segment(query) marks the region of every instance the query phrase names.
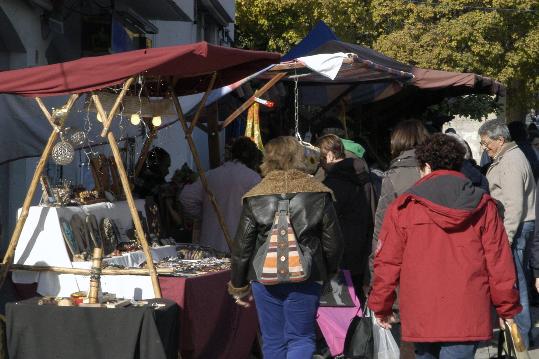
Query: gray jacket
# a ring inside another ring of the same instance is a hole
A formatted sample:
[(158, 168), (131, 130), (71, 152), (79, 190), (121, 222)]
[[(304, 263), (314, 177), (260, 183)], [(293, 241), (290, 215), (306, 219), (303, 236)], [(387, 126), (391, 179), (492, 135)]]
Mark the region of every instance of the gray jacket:
[(372, 243), (372, 249), (369, 261), (369, 266), (370, 272), (372, 275), (374, 257), (378, 243), (378, 237), (384, 218), (386, 210), (392, 201), (411, 187), (414, 183), (420, 179), (419, 167), (415, 153), (415, 149), (404, 151), (390, 163), (390, 168), (386, 172), (382, 181), (381, 194), (376, 211), (374, 231)]
[(504, 221), (505, 230), (511, 244), (522, 222), (535, 220), (535, 199), (536, 186), (532, 170), (528, 161), (523, 153), (514, 142), (505, 143), (499, 154), (495, 157), (486, 174), (489, 184), (490, 192), (491, 196), (502, 204), (499, 208)]

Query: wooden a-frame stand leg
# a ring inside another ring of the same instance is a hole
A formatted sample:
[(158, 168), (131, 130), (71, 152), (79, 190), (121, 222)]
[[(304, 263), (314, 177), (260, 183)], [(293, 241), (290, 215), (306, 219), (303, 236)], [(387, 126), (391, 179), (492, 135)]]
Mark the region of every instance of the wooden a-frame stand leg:
[(201, 163), (199, 155), (192, 137), (192, 133), (197, 121), (204, 106), (210, 91), (212, 90), (216, 77), (216, 73), (214, 73), (207, 90), (200, 102), (196, 113), (190, 127), (188, 126), (178, 99), (172, 87), (170, 90), (170, 96), (175, 106), (178, 115), (178, 119), (182, 127), (187, 142), (192, 153), (195, 164), (199, 173), (199, 176), (204, 189), (209, 198), (217, 217), (229, 249), (232, 250), (232, 240), (225, 221), (215, 197), (209, 187), (205, 173)]
[(92, 96), (97, 111), (104, 120), (104, 127), (101, 136), (107, 138), (111, 147), (122, 185), (137, 234), (140, 243), (146, 258), (147, 266), (151, 279), (155, 298), (162, 298), (161, 291), (157, 276), (157, 272), (154, 265), (151, 251), (148, 245), (142, 225), (131, 190), (127, 174), (123, 163), (118, 145), (112, 132), (108, 132), (112, 120), (116, 113), (122, 100), (130, 86), (134, 82), (135, 78), (131, 78), (125, 82), (122, 90), (118, 96), (115, 103), (111, 109), (110, 113), (107, 115), (104, 110), (98, 96), (94, 93)]
[(147, 138), (146, 138), (140, 153), (140, 155), (136, 164), (134, 174), (134, 178), (137, 178), (142, 170), (144, 165), (146, 162), (147, 156), (154, 139), (155, 139), (157, 131), (156, 127), (152, 125), (151, 121), (146, 121), (146, 119), (143, 119), (147, 124), (149, 128), (149, 133)]
[(278, 81), (288, 75), (284, 72), (278, 72), (261, 88), (258, 90), (249, 98), (238, 108), (224, 120), (220, 127), (221, 130), (228, 126), (231, 123), (240, 115), (254, 103), (256, 97), (260, 97), (275, 85)]
[(73, 94), (64, 106), (65, 113), (59, 119), (53, 118), (42, 102), (40, 98), (35, 99), (49, 122), (53, 126), (53, 130), (36, 167), (35, 171), (22, 207), (20, 215), (18, 219), (7, 249), (3, 259), (0, 271), (0, 288), (1, 288), (11, 265), (13, 261), (15, 250), (17, 245), (25, 223), (29, 213), (30, 206), (38, 185), (40, 177), (51, 153), (54, 145), (71, 109), (79, 95)]

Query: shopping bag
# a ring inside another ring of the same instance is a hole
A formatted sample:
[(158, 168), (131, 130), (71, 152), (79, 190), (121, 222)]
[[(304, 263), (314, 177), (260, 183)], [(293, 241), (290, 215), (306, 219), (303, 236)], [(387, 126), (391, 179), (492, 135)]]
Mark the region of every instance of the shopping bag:
[(373, 359), (398, 359), (400, 356), (400, 350), (389, 329), (385, 329), (378, 325), (373, 314), (372, 316), (372, 320), (374, 348), (374, 352)]
[(373, 322), (370, 316), (372, 315), (370, 311), (366, 310), (363, 317), (355, 316), (349, 326), (346, 336), (343, 353), (346, 358), (359, 359), (369, 359), (373, 358), (374, 347), (373, 334)]
[(530, 359), (529, 353), (525, 348), (522, 341), (521, 335), (515, 322), (511, 325), (506, 322), (505, 328), (500, 330), (498, 341), (498, 359)]

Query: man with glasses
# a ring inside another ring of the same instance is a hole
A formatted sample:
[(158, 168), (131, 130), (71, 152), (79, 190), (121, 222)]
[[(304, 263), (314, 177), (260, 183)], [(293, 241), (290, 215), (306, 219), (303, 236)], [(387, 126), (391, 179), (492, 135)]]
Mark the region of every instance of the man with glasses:
[(527, 348), (529, 344), (531, 329), (531, 317), (529, 308), (528, 285), (530, 278), (529, 259), (525, 250), (533, 237), (535, 222), (535, 207), (536, 187), (532, 170), (528, 161), (515, 142), (512, 142), (507, 124), (500, 120), (493, 120), (485, 122), (478, 131), (481, 140), (480, 145), (492, 160), (486, 174), (488, 181), (491, 196), (499, 202), (499, 210), (504, 219), (504, 225), (512, 250), (518, 277), (520, 300), (523, 310), (515, 319)]

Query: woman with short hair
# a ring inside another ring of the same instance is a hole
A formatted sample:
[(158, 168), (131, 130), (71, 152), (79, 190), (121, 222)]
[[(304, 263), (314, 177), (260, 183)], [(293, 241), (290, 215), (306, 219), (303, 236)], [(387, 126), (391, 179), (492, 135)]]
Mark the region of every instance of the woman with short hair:
[(522, 310), (516, 285), (517, 279), (507, 236), (494, 199), (471, 183), (459, 170), (464, 159), (464, 149), (454, 138), (443, 134), (436, 134), (416, 149), (422, 178), (389, 206), (381, 230), (374, 265), (374, 281), (367, 305), (372, 309), (379, 324), (386, 329), (391, 327), (392, 306), (396, 296), (395, 291), (399, 286), (399, 297), (402, 340), (415, 343), (416, 358), (428, 359), (437, 358), (450, 358), (473, 359), (478, 343), (492, 338), (491, 304), (495, 309), (500, 318), (510, 321)]
[[(343, 248), (343, 241), (330, 190), (305, 172), (305, 159), (303, 148), (294, 137), (279, 137), (266, 143), (263, 162), (261, 166), (264, 179), (244, 196), (242, 214), (234, 242), (232, 254), (232, 270), (229, 292), (240, 306), (249, 306), (251, 289), (255, 300), (263, 341), (263, 353), (265, 358), (311, 358), (315, 350), (315, 317), (321, 293), (322, 283), (329, 280), (338, 270)], [(301, 282), (269, 285), (260, 284), (253, 263), (261, 254), (261, 249), (271, 232), (278, 205), (281, 200), (288, 200), (289, 218), (301, 251), (312, 258), (309, 278)]]

